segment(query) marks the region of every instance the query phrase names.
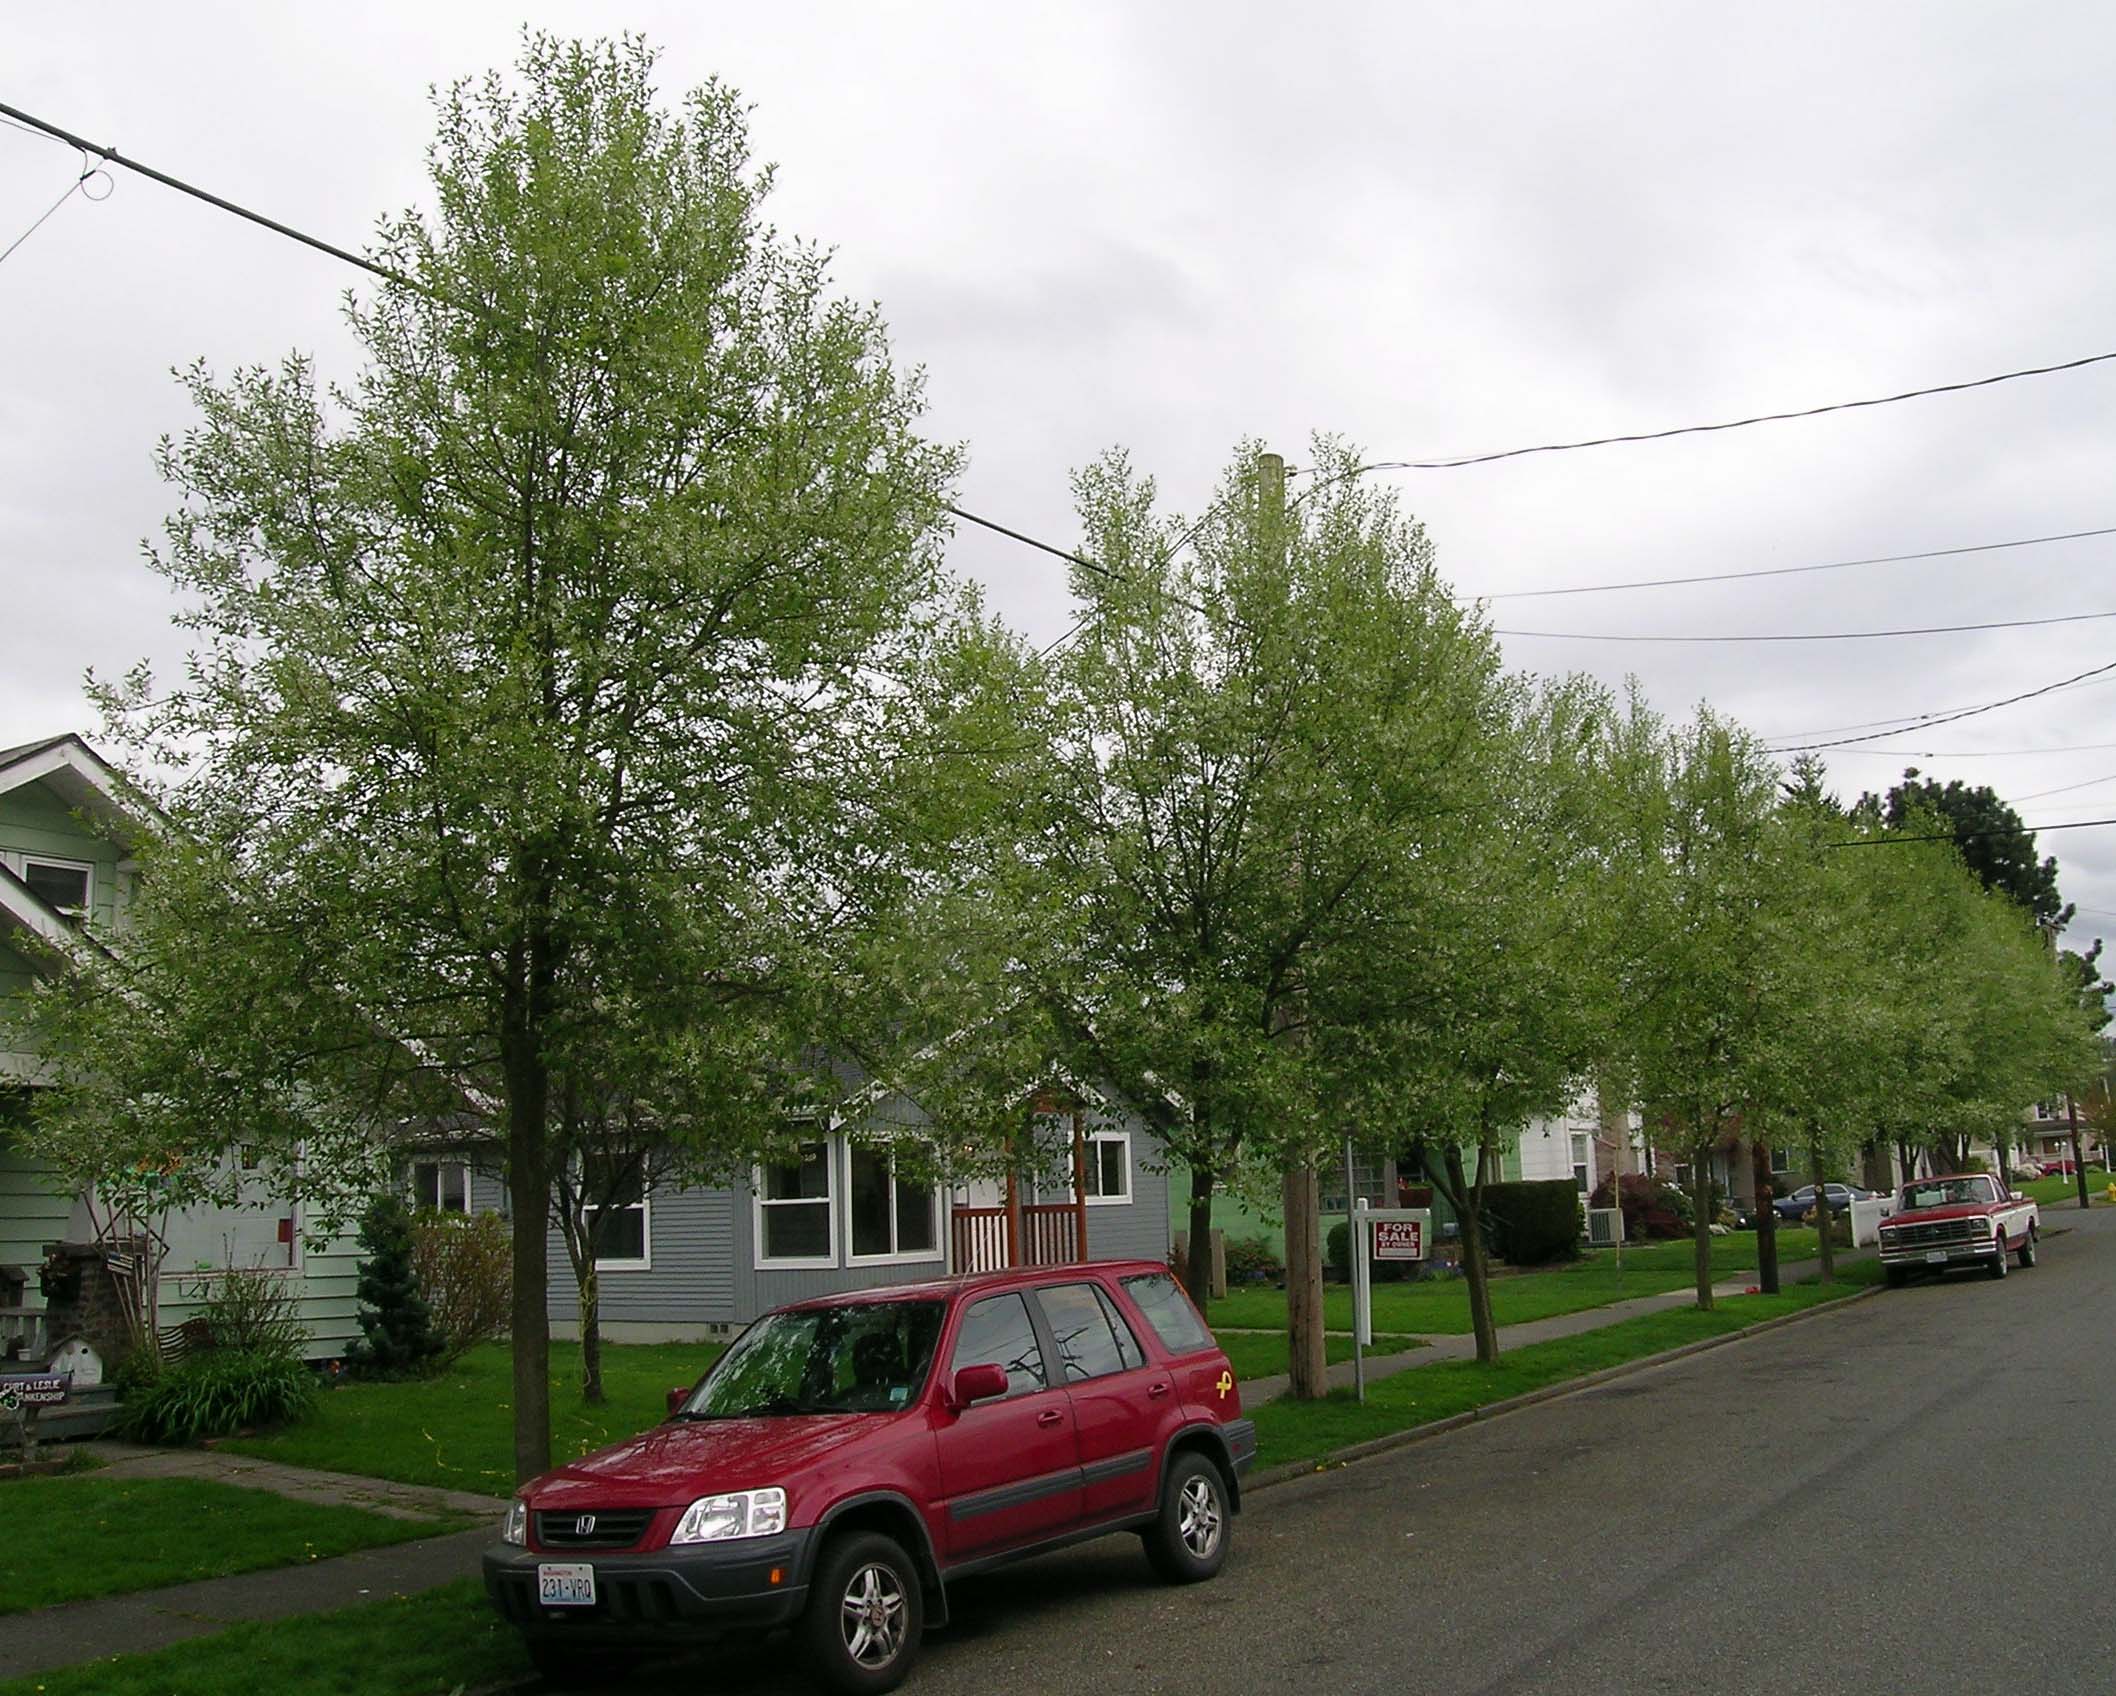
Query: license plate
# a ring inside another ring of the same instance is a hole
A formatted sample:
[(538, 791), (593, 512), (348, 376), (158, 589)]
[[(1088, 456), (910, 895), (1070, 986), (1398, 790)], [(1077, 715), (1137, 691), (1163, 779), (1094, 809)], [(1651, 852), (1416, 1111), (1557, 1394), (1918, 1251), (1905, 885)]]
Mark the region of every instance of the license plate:
[(1928, 1264), (1944, 1264), (1949, 1260), (1946, 1251), (1929, 1251), (1925, 1257)]
[(594, 1567), (585, 1563), (540, 1563), (537, 1569), (540, 1605), (551, 1607), (588, 1607), (595, 1605)]

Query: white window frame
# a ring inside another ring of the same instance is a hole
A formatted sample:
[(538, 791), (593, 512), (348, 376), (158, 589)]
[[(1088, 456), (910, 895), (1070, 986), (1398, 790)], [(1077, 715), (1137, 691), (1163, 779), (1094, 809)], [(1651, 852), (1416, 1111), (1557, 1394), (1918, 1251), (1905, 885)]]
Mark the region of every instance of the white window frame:
[[(1099, 1142), (1122, 1144), (1123, 1193), (1115, 1195), (1087, 1194), (1084, 1204), (1090, 1208), (1131, 1205), (1134, 1199), (1132, 1180), (1133, 1170), (1130, 1130), (1120, 1125), (1089, 1126), (1083, 1133), (1083, 1165), (1099, 1173), (1093, 1146)], [(1062, 1159), (1056, 1183), (1046, 1186), (1039, 1178), (1031, 1189), (1037, 1204), (1071, 1204), (1076, 1200), (1071, 1162), (1070, 1129), (1068, 1125), (1065, 1146), (1055, 1151)]]
[[(882, 1254), (859, 1254), (853, 1249), (852, 1202), (852, 1160), (856, 1145), (850, 1137), (836, 1137), (832, 1139), (842, 1150), (842, 1199), (845, 1224), (844, 1240), (847, 1266), (871, 1266), (943, 1262), (947, 1253), (945, 1222), (941, 1212), (941, 1193), (939, 1185), (928, 1183), (933, 1229), (933, 1249), (907, 1252), (897, 1250)], [(868, 1153), (881, 1155), (887, 1160), (889, 1172), (890, 1235), (892, 1243), (899, 1242), (894, 1151), (872, 1142), (860, 1146)], [(774, 1267), (791, 1264), (783, 1261), (772, 1261)]]
[(1568, 1152), (1571, 1156), (1569, 1167), (1577, 1188), (1583, 1196), (1590, 1193), (1594, 1186), (1593, 1138), (1590, 1133), (1574, 1131), (1568, 1133)]
[(475, 1212), (471, 1170), (468, 1162), (444, 1158), (425, 1160), (414, 1158), (408, 1187), (412, 1192), (411, 1199), (414, 1207), (443, 1212), (454, 1212), (439, 1205), (438, 1197), (430, 1202), (419, 1190), (418, 1167), (431, 1165), (439, 1175), (452, 1167), (461, 1173), (462, 1191), (464, 1199), (463, 1217), (470, 1217)]
[[(621, 1272), (650, 1271), (652, 1266), (651, 1197), (644, 1190), (638, 1203), (621, 1204), (607, 1209), (592, 1207), (586, 1210), (590, 1216), (605, 1211), (631, 1211), (636, 1207), (641, 1216), (641, 1255), (636, 1258), (606, 1258), (598, 1255), (594, 1262), (594, 1268), (599, 1273), (604, 1271)], [(592, 1237), (593, 1225), (591, 1220), (589, 1227)]]
[(1774, 1176), (1784, 1176), (1791, 1174), (1791, 1154), (1789, 1149), (1781, 1146), (1772, 1147), (1769, 1154), (1769, 1171)]
[[(760, 1271), (834, 1269), (840, 1265), (838, 1220), (841, 1205), (849, 1201), (839, 1180), (838, 1146), (844, 1141), (833, 1131), (822, 1131), (800, 1138), (801, 1143), (820, 1142), (824, 1143), (824, 1165), (828, 1186), (824, 1197), (772, 1202), (765, 1197), (765, 1166), (762, 1162), (752, 1167), (751, 1181), (753, 1269)], [(824, 1201), (829, 1243), (826, 1253), (819, 1257), (782, 1258), (766, 1256), (765, 1209), (776, 1206), (811, 1206)]]
[(27, 884), (29, 867), (33, 864), (84, 873), (84, 894), (80, 908), (56, 907), (52, 910), (68, 916), (77, 916), (84, 921), (93, 913), (96, 890), (96, 867), (94, 862), (74, 860), (63, 856), (23, 851), (11, 855), (11, 869)]

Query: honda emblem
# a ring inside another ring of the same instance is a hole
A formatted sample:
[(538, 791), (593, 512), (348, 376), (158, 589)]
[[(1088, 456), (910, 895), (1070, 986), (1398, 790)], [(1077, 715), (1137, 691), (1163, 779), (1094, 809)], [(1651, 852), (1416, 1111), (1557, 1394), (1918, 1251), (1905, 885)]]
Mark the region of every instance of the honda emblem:
[(574, 1536), (584, 1539), (592, 1535), (596, 1525), (596, 1517), (590, 1513), (577, 1516), (574, 1526)]

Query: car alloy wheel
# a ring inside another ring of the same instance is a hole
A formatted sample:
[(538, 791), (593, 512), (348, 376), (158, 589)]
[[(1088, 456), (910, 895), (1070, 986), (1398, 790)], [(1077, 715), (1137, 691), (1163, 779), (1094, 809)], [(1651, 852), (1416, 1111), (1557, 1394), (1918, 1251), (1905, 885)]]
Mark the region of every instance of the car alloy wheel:
[(906, 1596), (901, 1579), (891, 1568), (870, 1562), (854, 1571), (842, 1595), (840, 1627), (849, 1658), (863, 1668), (877, 1671), (889, 1665), (903, 1650), (907, 1626)]
[(1209, 1560), (1216, 1548), (1222, 1531), (1222, 1514), (1216, 1493), (1209, 1478), (1200, 1473), (1185, 1480), (1179, 1496), (1178, 1532), (1191, 1553), (1201, 1561)]

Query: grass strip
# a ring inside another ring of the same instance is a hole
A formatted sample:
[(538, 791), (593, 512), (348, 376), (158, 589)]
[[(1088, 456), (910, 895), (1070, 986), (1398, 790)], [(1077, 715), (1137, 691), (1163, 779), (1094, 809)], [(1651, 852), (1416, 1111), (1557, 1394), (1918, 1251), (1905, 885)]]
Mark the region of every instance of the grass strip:
[[(384, 1479), (507, 1496), (513, 1491), (511, 1351), (503, 1344), (477, 1347), (438, 1377), (391, 1383), (345, 1383), (322, 1397), (313, 1416), (285, 1431), (226, 1441), (220, 1447), (281, 1462)], [(558, 1463), (625, 1438), (664, 1419), (666, 1390), (693, 1383), (722, 1350), (719, 1344), (604, 1345), (603, 1358), (604, 1404), (591, 1407), (580, 1398), (578, 1344), (554, 1343), (551, 1349), (552, 1457)]]
[[(1288, 1348), (1285, 1333), (1249, 1333), (1228, 1331), (1216, 1333), (1219, 1344), (1228, 1357), (1236, 1379), (1245, 1381), (1284, 1375), (1288, 1370)], [(1385, 1335), (1377, 1332), (1373, 1343), (1365, 1351), (1367, 1358), (1399, 1353), (1420, 1346), (1415, 1338), (1405, 1335)], [(1326, 1337), (1327, 1360), (1333, 1364), (1352, 1359), (1352, 1339), (1345, 1336)]]
[(1345, 1447), (1432, 1422), (1692, 1342), (1723, 1335), (1845, 1295), (1880, 1278), (1879, 1262), (1856, 1262), (1835, 1285), (1800, 1284), (1775, 1295), (1722, 1298), (1710, 1312), (1685, 1307), (1642, 1315), (1590, 1332), (1518, 1348), (1489, 1368), (1473, 1361), (1443, 1362), (1406, 1370), (1370, 1386), (1364, 1406), (1342, 1390), (1320, 1401), (1299, 1403), (1281, 1397), (1252, 1410), (1259, 1432), (1259, 1465), (1319, 1461)]
[(58, 1475), (24, 1478), (0, 1484), (0, 1615), (184, 1582), (297, 1564), (458, 1529), (469, 1523), (458, 1516), (408, 1522), (351, 1507), (292, 1500), (255, 1488), (191, 1479), (118, 1479)]
[(515, 1631), (496, 1616), (476, 1580), (463, 1580), (433, 1591), (275, 1622), (240, 1624), (204, 1638), (141, 1654), (122, 1655), (0, 1682), (0, 1696), (224, 1696), (233, 1691), (271, 1692), (273, 1696), (438, 1696), (528, 1676), (530, 1668)]

